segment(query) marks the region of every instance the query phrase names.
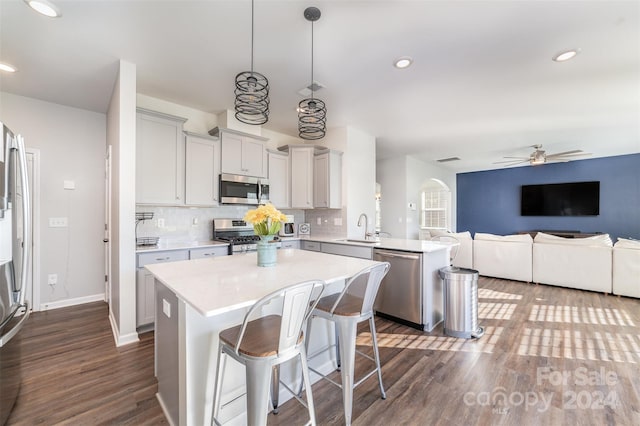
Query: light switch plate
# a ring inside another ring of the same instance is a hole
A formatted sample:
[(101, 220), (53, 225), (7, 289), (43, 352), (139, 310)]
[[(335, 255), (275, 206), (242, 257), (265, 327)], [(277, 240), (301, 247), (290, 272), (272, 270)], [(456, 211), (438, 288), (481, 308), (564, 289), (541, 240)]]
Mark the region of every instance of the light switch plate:
[(59, 217), (57, 218), (49, 218), (49, 227), (53, 228), (58, 227), (66, 227), (68, 226), (68, 222), (66, 217)]
[(163, 312), (167, 318), (171, 318), (171, 304), (165, 299), (163, 299)]

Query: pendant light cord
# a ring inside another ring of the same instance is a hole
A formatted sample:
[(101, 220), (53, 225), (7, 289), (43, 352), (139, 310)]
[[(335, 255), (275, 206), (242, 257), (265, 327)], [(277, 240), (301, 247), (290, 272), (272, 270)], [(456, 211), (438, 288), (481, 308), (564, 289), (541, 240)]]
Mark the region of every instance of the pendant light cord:
[(254, 47), (254, 0), (252, 0), (251, 5), (251, 72), (253, 75), (253, 67)]
[(314, 65), (314, 23), (315, 22), (311, 21), (312, 26), (312, 30), (311, 51), (311, 99), (313, 99), (314, 95), (314, 75), (313, 71)]

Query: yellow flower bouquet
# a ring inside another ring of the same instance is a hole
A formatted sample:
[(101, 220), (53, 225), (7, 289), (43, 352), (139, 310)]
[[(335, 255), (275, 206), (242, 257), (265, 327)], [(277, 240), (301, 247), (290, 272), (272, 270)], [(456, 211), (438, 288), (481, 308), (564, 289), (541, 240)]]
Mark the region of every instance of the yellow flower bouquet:
[(281, 223), (287, 220), (286, 216), (278, 210), (271, 204), (264, 204), (255, 209), (247, 211), (244, 217), (244, 221), (253, 224), (255, 233), (260, 236), (272, 236), (277, 234), (281, 227)]

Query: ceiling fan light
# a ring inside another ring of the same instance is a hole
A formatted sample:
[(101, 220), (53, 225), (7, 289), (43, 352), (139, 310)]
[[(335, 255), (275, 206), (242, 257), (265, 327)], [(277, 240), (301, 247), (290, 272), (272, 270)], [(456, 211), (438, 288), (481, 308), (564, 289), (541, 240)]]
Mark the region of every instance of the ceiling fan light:
[(51, 2), (47, 0), (24, 0), (32, 9), (41, 14), (45, 16), (54, 18), (61, 17), (62, 15), (59, 8)]

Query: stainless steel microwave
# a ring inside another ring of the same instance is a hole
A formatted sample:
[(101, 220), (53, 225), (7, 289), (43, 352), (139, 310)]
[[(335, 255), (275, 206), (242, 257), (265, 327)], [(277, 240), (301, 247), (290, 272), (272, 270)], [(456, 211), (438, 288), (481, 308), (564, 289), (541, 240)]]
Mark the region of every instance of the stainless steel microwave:
[(224, 204), (237, 204), (254, 205), (269, 203), (269, 180), (265, 178), (252, 177), (232, 174), (221, 174), (219, 179), (220, 193), (220, 202)]

